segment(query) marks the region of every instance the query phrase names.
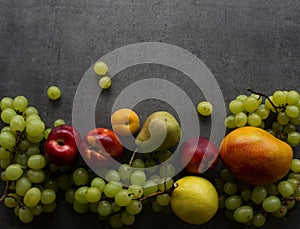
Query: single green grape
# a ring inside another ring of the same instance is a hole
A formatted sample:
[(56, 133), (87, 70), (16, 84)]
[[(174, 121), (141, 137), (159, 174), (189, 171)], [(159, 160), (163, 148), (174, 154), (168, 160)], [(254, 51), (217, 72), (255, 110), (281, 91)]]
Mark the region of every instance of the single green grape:
[(56, 86), (50, 86), (47, 91), (48, 98), (52, 100), (58, 100), (61, 96), (61, 90)]
[(37, 187), (33, 187), (29, 189), (25, 194), (23, 200), (24, 203), (27, 207), (32, 208), (34, 207), (40, 202), (41, 198), (41, 193), (40, 189), (37, 188)]
[(201, 101), (203, 102), (199, 102), (197, 106), (197, 109), (198, 113), (204, 116), (209, 116), (211, 115), (213, 111), (213, 107), (211, 103), (207, 101)]
[(8, 97), (3, 97), (0, 102), (1, 106), (0, 104), (1, 110), (3, 110), (7, 108), (12, 108), (13, 100), (12, 98)]
[(300, 99), (300, 96), (298, 92), (293, 90), (291, 91), (289, 91), (286, 96), (287, 103), (290, 105), (294, 105), (297, 104)]
[(285, 114), (290, 118), (297, 118), (299, 115), (299, 108), (297, 106), (293, 105), (288, 105), (285, 110)]
[(13, 99), (12, 108), (18, 112), (22, 112), (26, 109), (28, 105), (28, 101), (26, 97), (21, 95), (19, 96), (17, 96)]
[(291, 166), (292, 167), (290, 167), (293, 172), (298, 173), (300, 172), (300, 160), (299, 159), (295, 159), (295, 157), (292, 161)]
[(262, 122), (262, 119), (259, 114), (255, 113), (252, 113), (248, 115), (247, 121), (250, 126), (254, 126), (255, 127), (259, 126)]
[(243, 205), (245, 206), (243, 206), (238, 207), (235, 211), (234, 209), (233, 216), (234, 220), (235, 220), (240, 223), (246, 223), (253, 219), (253, 208), (250, 206)]
[(278, 183), (278, 187), (277, 185), (279, 193), (284, 197), (288, 197), (292, 195), (294, 192), (295, 191), (292, 184), (287, 181), (281, 181)]
[(65, 120), (61, 119), (58, 119), (54, 121), (53, 126), (55, 127), (66, 124)]
[(282, 91), (278, 91), (280, 90), (276, 91), (273, 93), (273, 99), (276, 104), (280, 105), (284, 105), (286, 102), (286, 94)]
[(94, 71), (96, 74), (100, 75), (104, 76), (103, 75), (107, 74), (108, 71), (108, 67), (106, 63), (102, 61), (98, 61), (100, 62), (96, 62), (94, 66)]
[(226, 197), (225, 203), (225, 207), (229, 210), (234, 210), (241, 206), (243, 202), (242, 198), (238, 195), (232, 195), (227, 198)]
[(112, 181), (120, 181), (121, 178), (119, 173), (117, 173), (119, 172), (113, 169), (111, 169), (107, 171), (105, 175), (105, 180), (109, 182)]
[(132, 199), (132, 195), (130, 195), (130, 192), (128, 190), (124, 189), (122, 190), (115, 195), (115, 203), (120, 206), (122, 207), (126, 206), (130, 203)]
[(20, 164), (11, 164), (6, 168), (5, 173), (5, 175), (7, 179), (8, 180), (13, 181), (19, 179), (23, 174), (23, 170)]
[(248, 120), (247, 117), (247, 115), (243, 112), (241, 112), (235, 115), (235, 126), (238, 127), (242, 127), (246, 125)]
[(225, 127), (232, 129), (236, 127), (235, 120), (235, 116), (233, 115), (228, 115), (230, 116), (226, 117), (224, 123)]
[(255, 186), (252, 191), (251, 196), (251, 200), (256, 204), (261, 204), (263, 201), (267, 196), (267, 191), (265, 187), (263, 186)]
[(107, 76), (104, 76), (99, 79), (99, 84), (100, 88), (105, 89), (107, 89), (111, 87), (112, 83), (112, 82), (111, 78)]
[(244, 101), (243, 105), (244, 109), (248, 112), (252, 112), (256, 110), (258, 108), (259, 104), (258, 100), (255, 98), (250, 96)]
[(276, 196), (269, 196), (263, 200), (262, 205), (263, 209), (267, 212), (271, 213), (277, 211), (281, 206), (281, 200)]
[(243, 111), (244, 110), (243, 103), (244, 102), (240, 102), (242, 101), (235, 99), (237, 100), (232, 100), (229, 104), (229, 109), (233, 114), (237, 114)]
[(11, 119), (18, 114), (16, 112), (14, 109), (8, 107), (8, 108), (3, 109), (1, 113), (1, 119), (4, 123), (9, 124), (10, 124)]
[(86, 192), (85, 196), (88, 202), (93, 203), (98, 202), (101, 198), (101, 193), (99, 189), (95, 187), (89, 187)]

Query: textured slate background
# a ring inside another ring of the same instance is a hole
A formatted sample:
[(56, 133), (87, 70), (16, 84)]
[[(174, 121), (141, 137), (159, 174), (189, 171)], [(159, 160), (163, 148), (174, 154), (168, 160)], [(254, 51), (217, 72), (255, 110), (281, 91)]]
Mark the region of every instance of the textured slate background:
[[(151, 41), (170, 43), (186, 49), (201, 59), (213, 73), (221, 88), (226, 102), (232, 99), (237, 95), (246, 93), (248, 87), (269, 94), (278, 89), (299, 89), (300, 63), (300, 2), (295, 0), (240, 1), (236, 0), (221, 1), (213, 0), (188, 0), (184, 1), (174, 0), (163, 1), (113, 0), (46, 0), (42, 1), (32, 0), (0, 0), (0, 97), (22, 94), (29, 98), (30, 103), (38, 107), (47, 125), (51, 125), (56, 118), (63, 117), (67, 122), (71, 122), (72, 101), (78, 84), (86, 71), (98, 58), (115, 49), (133, 43)], [(11, 211), (0, 205), (0, 228), (79, 228), (93, 226), (109, 228), (107, 224), (101, 222), (93, 215), (78, 216), (62, 201), (55, 213), (44, 214), (36, 219), (33, 224), (23, 226), (18, 221)], [(184, 224), (175, 217), (158, 214), (145, 210), (137, 219), (133, 228), (197, 228), (194, 226)], [(268, 226), (290, 228), (300, 223), (298, 215), (300, 210), (299, 206), (288, 214), (287, 222), (269, 220)], [(62, 99), (56, 103), (51, 103), (45, 96), (47, 86), (57, 84), (63, 91)], [(222, 214), (204, 227), (242, 228), (242, 225), (227, 222)], [(108, 119), (107, 105), (99, 106), (100, 120), (104, 121)], [(147, 74), (164, 72), (165, 74), (169, 71), (147, 66), (142, 72)], [(138, 79), (141, 70), (133, 69), (125, 74), (132, 74), (133, 79)], [(179, 84), (185, 85), (179, 75), (173, 72), (175, 81)], [(113, 85), (116, 91), (126, 84), (122, 83)], [(149, 104), (148, 108), (159, 107), (160, 104)], [(198, 98), (193, 95), (192, 101), (197, 102)]]

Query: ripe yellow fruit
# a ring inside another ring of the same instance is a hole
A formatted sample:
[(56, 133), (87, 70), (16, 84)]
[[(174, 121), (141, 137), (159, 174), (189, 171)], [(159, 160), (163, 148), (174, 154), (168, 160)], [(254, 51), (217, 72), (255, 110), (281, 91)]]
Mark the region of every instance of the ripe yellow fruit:
[(216, 214), (219, 205), (218, 194), (215, 188), (211, 182), (204, 178), (196, 176), (186, 176), (177, 181), (177, 186), (172, 193), (171, 198), (171, 206), (174, 212), (179, 218), (185, 222), (196, 225), (204, 224), (205, 223), (212, 219), (212, 217)]
[(138, 115), (132, 110), (128, 108), (123, 108), (114, 112), (111, 117), (111, 122), (113, 130), (118, 134), (124, 136), (129, 136), (132, 134), (136, 133), (140, 126), (140, 120)]

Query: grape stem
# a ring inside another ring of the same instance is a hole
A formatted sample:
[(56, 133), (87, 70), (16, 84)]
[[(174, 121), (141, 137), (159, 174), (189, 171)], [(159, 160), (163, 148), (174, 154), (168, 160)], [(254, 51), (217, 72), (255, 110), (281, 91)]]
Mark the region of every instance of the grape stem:
[(134, 151), (132, 155), (130, 160), (129, 164), (130, 168), (132, 164), (135, 156), (138, 150), (138, 146)]
[(279, 109), (282, 107), (275, 106), (275, 105), (270, 98), (266, 95), (262, 93), (256, 92), (249, 88), (248, 87), (248, 91), (254, 94), (258, 95), (262, 97), (264, 97), (268, 100), (275, 110), (277, 114), (279, 113), (278, 110)]
[(0, 202), (2, 202), (4, 200), (8, 193), (8, 189), (9, 185), (8, 186), (9, 182), (7, 180), (6, 183), (5, 188), (1, 197), (0, 198)]
[(178, 185), (179, 184), (175, 183), (174, 184), (171, 188), (167, 189), (165, 188), (164, 190), (155, 192), (155, 193), (150, 194), (146, 196), (141, 197), (139, 200), (142, 201), (150, 198), (155, 197), (162, 194), (167, 193), (171, 193)]

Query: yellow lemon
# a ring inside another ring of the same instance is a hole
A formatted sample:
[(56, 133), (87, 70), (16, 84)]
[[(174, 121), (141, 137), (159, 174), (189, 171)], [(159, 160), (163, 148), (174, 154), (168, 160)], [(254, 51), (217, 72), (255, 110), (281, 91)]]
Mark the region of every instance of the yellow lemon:
[(182, 220), (188, 223), (198, 225), (203, 224), (209, 221), (215, 214), (217, 212), (219, 203), (218, 198), (218, 194), (215, 188), (211, 182), (204, 178), (195, 176), (187, 176), (180, 179), (176, 182), (177, 186), (172, 193), (171, 198), (171, 206), (175, 214)]

